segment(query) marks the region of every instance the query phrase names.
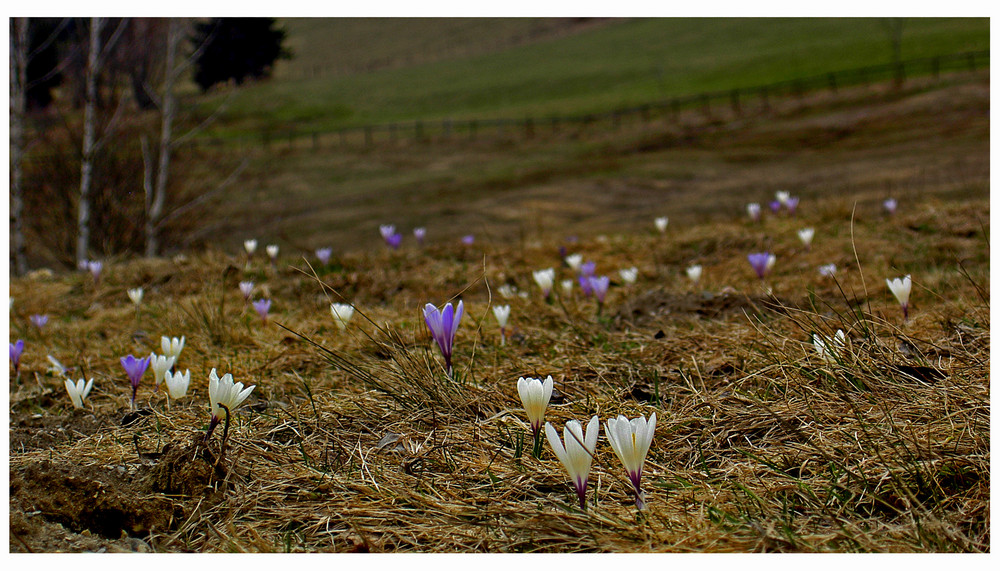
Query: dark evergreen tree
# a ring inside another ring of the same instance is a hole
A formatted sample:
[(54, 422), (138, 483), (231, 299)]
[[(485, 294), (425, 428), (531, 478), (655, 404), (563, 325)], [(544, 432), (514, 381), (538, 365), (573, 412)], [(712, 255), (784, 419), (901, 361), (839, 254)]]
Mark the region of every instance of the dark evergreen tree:
[(52, 90), (63, 82), (63, 75), (60, 68), (58, 43), (72, 36), (72, 21), (58, 18), (29, 18), (28, 23), (29, 45), (27, 69), (27, 85), (26, 96), (28, 109), (37, 110), (47, 108), (52, 101)]
[(291, 57), (291, 52), (282, 46), (287, 32), (277, 28), (274, 18), (217, 18), (197, 26), (193, 46), (202, 50), (195, 61), (195, 81), (204, 92), (217, 83), (223, 83), (232, 79), (239, 85), (249, 78), (256, 79), (268, 76), (272, 66), (277, 59)]

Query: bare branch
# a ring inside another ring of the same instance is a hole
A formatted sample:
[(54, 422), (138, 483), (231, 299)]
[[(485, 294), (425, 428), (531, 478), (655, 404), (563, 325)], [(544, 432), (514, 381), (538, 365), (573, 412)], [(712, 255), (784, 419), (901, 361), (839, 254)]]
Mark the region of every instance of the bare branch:
[(248, 166), (250, 161), (249, 157), (245, 157), (232, 173), (221, 183), (215, 188), (199, 196), (185, 204), (175, 209), (161, 219), (157, 226), (161, 227), (171, 220), (187, 212), (220, 192), (230, 185)]
[(225, 99), (214, 112), (200, 123), (182, 135), (174, 139), (173, 145), (177, 145), (187, 141), (215, 122), (219, 117), (227, 108), (236, 95), (237, 91), (233, 90), (228, 93)]

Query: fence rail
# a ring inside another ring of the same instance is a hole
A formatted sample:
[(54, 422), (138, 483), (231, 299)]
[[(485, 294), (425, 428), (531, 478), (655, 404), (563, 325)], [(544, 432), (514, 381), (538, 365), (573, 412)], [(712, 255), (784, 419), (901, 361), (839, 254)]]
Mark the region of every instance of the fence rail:
[(379, 143), (393, 143), (401, 141), (426, 142), (437, 139), (452, 140), (460, 139), (475, 140), (481, 137), (515, 137), (532, 138), (544, 132), (556, 133), (565, 128), (590, 126), (602, 122), (616, 128), (626, 121), (638, 119), (644, 122), (665, 116), (677, 119), (683, 110), (700, 109), (706, 117), (721, 109), (736, 115), (765, 112), (771, 109), (772, 99), (793, 96), (801, 98), (807, 93), (825, 90), (834, 93), (843, 88), (892, 81), (902, 85), (908, 78), (929, 76), (937, 80), (943, 72), (974, 71), (989, 68), (989, 50), (983, 50), (916, 59), (833, 72), (756, 86), (706, 92), (620, 108), (604, 112), (563, 116), (553, 115), (538, 117), (426, 121), (422, 120), (351, 127), (325, 131), (304, 129), (264, 130), (255, 135), (232, 138), (201, 138), (190, 142), (194, 145), (207, 145), (215, 147), (260, 145), (266, 150), (282, 146), (289, 149), (304, 148), (318, 149), (331, 146), (373, 146)]

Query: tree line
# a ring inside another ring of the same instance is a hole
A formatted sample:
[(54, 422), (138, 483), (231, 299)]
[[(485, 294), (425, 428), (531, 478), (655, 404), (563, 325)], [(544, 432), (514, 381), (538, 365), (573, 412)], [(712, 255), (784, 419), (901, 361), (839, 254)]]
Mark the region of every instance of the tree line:
[[(28, 271), (27, 237), (50, 258), (84, 264), (91, 256), (139, 249), (151, 257), (161, 252), (163, 228), (205, 198), (204, 192), (183, 204), (172, 195), (180, 185), (171, 168), (177, 146), (215, 119), (215, 112), (202, 117), (193, 109), (185, 110), (177, 88), (191, 80), (203, 93), (220, 84), (238, 84), (267, 78), (276, 60), (292, 56), (283, 45), (286, 35), (271, 18), (168, 19), (164, 18), (14, 18), (10, 19), (11, 235), (11, 265), (16, 275)], [(145, 198), (138, 207), (129, 198), (140, 188)], [(45, 158), (32, 159), (42, 149)], [(179, 124), (188, 130), (178, 134)]]

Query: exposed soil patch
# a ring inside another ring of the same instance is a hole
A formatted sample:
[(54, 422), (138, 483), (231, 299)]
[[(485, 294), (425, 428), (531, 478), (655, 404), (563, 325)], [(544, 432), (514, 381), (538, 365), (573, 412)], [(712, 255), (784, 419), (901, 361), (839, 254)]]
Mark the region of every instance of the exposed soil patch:
[[(235, 475), (232, 460), (219, 451), (217, 441), (204, 444), (202, 433), (197, 433), (187, 443), (171, 442), (158, 451), (142, 451), (137, 443), (134, 457), (138, 462), (110, 466), (61, 464), (44, 460), (12, 468), (10, 474), (11, 537), (10, 550), (15, 551), (147, 551), (151, 548), (140, 539), (152, 533), (173, 530), (188, 517), (195, 502), (205, 506), (220, 502)], [(62, 535), (63, 542), (51, 540)], [(54, 528), (40, 533), (40, 528)], [(110, 544), (101, 539), (115, 540)]]
[(115, 421), (103, 415), (84, 410), (74, 410), (66, 415), (45, 415), (29, 413), (18, 415), (11, 414), (10, 435), (10, 452), (13, 453), (50, 448), (92, 435), (103, 429), (113, 425)]
[(656, 323), (664, 320), (697, 318), (702, 319), (715, 319), (745, 310), (752, 311), (762, 300), (750, 298), (743, 294), (732, 292), (712, 293), (707, 291), (702, 293), (689, 292), (679, 293), (665, 289), (655, 289), (631, 299), (620, 307), (613, 318), (613, 322), (620, 328), (627, 326), (654, 327)]
[(176, 515), (172, 501), (166, 498), (149, 496), (134, 480), (134, 471), (122, 466), (116, 467), (61, 465), (46, 461), (26, 465), (11, 471), (11, 504), (19, 506), (24, 513), (38, 512), (49, 521), (60, 524), (76, 533), (84, 530), (111, 539), (119, 539), (123, 533), (132, 536), (143, 536), (154, 530), (169, 529)]

